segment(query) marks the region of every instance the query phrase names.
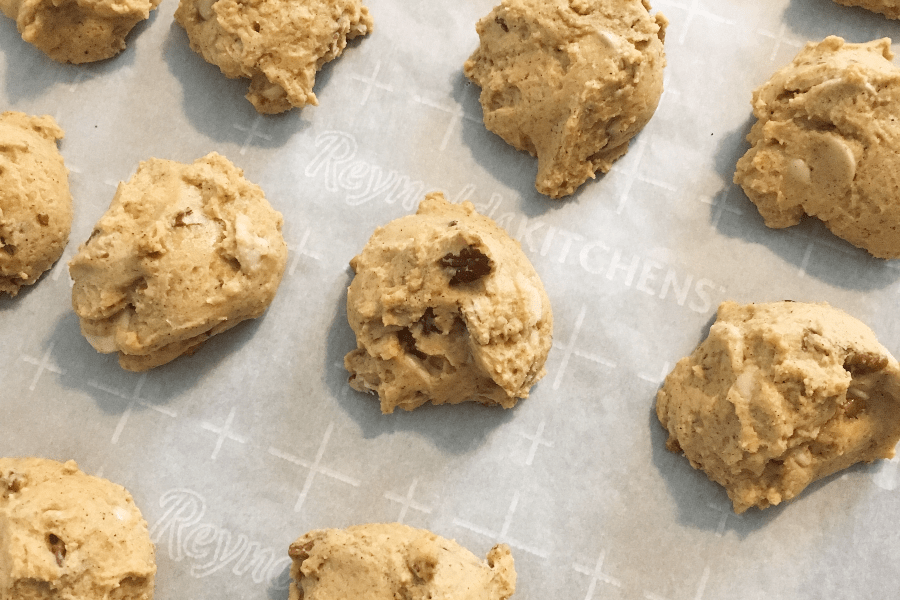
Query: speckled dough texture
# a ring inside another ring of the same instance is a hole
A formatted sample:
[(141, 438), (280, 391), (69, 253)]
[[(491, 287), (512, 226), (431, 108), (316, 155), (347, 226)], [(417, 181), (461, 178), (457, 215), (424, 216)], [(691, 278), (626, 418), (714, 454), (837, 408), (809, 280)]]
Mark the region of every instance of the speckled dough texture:
[(188, 32), (191, 48), (231, 78), (243, 77), (251, 80), (249, 92), (246, 97), (260, 113), (272, 114), (318, 102), (313, 90), (317, 71), (326, 63), (340, 56), (349, 40), (370, 33), (374, 25), (367, 8), (358, 0), (181, 0), (175, 15), (176, 21)]
[(889, 18), (896, 19), (900, 19), (900, 0), (834, 0), (839, 4), (846, 6), (852, 6), (861, 7), (870, 11), (882, 14)]
[(311, 531), (291, 544), (288, 552), (292, 560), (289, 600), (344, 600), (351, 599), (382, 600), (434, 600), (441, 599), (464, 600), (505, 600), (514, 594), (516, 581), (514, 562), (508, 546), (501, 544), (493, 546), (484, 562), (454, 541), (443, 538), (428, 531), (396, 523), (357, 525), (344, 530), (328, 529)]
[(159, 5), (160, 0), (0, 0), (0, 9), (8, 17), (16, 21), (18, 30), (25, 41), (31, 43), (56, 61), (78, 64), (97, 61), (113, 57), (125, 48), (125, 38), (138, 22), (148, 18), (151, 11)]
[(659, 420), (668, 431), (667, 447), (673, 451), (683, 451), (689, 462), (725, 488), (737, 514), (755, 506), (762, 509), (793, 498), (812, 482), (857, 463), (894, 457), (894, 447), (900, 437), (900, 366), (865, 324), (830, 305), (787, 302), (741, 305), (724, 301), (705, 341), (690, 356), (680, 360), (658, 393), (656, 410)]
[(5, 293), (15, 296), (22, 286), (34, 284), (41, 274), (50, 268), (61, 255), (68, 241), (73, 215), (72, 198), (69, 190), (68, 173), (57, 147), (57, 141), (63, 137), (63, 131), (51, 116), (34, 117), (18, 112), (4, 112), (0, 117), (0, 294)]
[(87, 475), (78, 469), (74, 460), (65, 463), (39, 458), (0, 458), (0, 600), (152, 600), (156, 570), (153, 547), (146, 522), (126, 489), (107, 480)]
[(273, 300), (284, 271), (287, 249), (281, 233), (282, 216), (269, 205), (261, 189), (243, 177), (243, 172), (219, 154), (212, 153), (190, 165), (154, 158), (142, 163), (130, 182), (120, 185), (108, 211), (98, 221), (91, 236), (68, 265), (73, 281), (72, 304), (80, 319), (82, 332), (95, 349), (105, 353), (118, 352), (120, 365), (127, 370), (142, 371), (168, 362), (181, 355), (192, 353), (202, 342), (246, 319), (259, 317)]
[(350, 374), (350, 385), (358, 390), (378, 392), (384, 414), (398, 407), (409, 411), (427, 402), (453, 404), (469, 400), (508, 408), (529, 394), (530, 387), (545, 374), (544, 364), (552, 342), (552, 313), (549, 299), (535, 270), (519, 246), (490, 219), (478, 214), (471, 203), (451, 204), (438, 192), (424, 198), (415, 215), (406, 215), (376, 230), (362, 252), (350, 262), (356, 274), (348, 290), (347, 307), (348, 319), (357, 339), (357, 349), (346, 354), (345, 365)]
[(747, 136), (752, 148), (738, 161), (734, 178), (754, 203), (769, 227), (782, 228), (797, 224), (805, 214), (819, 218), (836, 235), (880, 258), (900, 258), (900, 68), (894, 66), (888, 38), (861, 44), (851, 44), (832, 36), (819, 43), (809, 43), (794, 60), (753, 93), (753, 113), (758, 119)]
[(516, 148), (538, 157), (537, 191), (554, 198), (570, 195), (598, 170), (608, 173), (614, 161), (626, 153), (631, 139), (645, 126), (656, 110), (663, 88), (665, 18), (660, 14), (651, 15), (647, 0), (504, 0), (476, 25), (481, 44), (464, 65), (465, 75), (482, 88), (480, 96), (485, 126)]

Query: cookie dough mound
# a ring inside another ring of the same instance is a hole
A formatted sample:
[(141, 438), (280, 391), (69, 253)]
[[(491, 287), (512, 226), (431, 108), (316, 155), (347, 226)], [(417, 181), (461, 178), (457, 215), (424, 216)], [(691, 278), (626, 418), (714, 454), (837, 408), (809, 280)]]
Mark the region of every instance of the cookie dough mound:
[(71, 196), (68, 183), (68, 172), (56, 145), (57, 140), (63, 138), (63, 132), (51, 116), (33, 117), (17, 112), (4, 112), (0, 117), (0, 291), (15, 296), (23, 285), (31, 285), (60, 258), (68, 240), (73, 216)]
[(861, 7), (868, 10), (882, 14), (889, 18), (896, 19), (900, 19), (900, 0), (834, 0), (839, 4), (846, 6), (852, 6)]
[(357, 525), (344, 530), (330, 529), (311, 531), (291, 544), (288, 552), (293, 561), (290, 572), (292, 580), (289, 590), (289, 600), (343, 600), (353, 598), (365, 598), (369, 600), (394, 600), (400, 598), (408, 600), (449, 599), (458, 600), (507, 600), (515, 591), (516, 575), (509, 547), (504, 544), (493, 546), (484, 562), (454, 541), (443, 538), (427, 531), (396, 523)]
[(753, 94), (753, 113), (758, 119), (747, 136), (752, 148), (738, 161), (733, 182), (741, 185), (770, 228), (783, 228), (797, 224), (805, 214), (819, 218), (836, 235), (880, 258), (900, 258), (900, 79), (900, 69), (891, 63), (890, 39), (883, 39), (861, 44), (851, 44), (832, 36), (817, 44), (809, 43), (787, 67), (783, 68)]
[(514, 406), (545, 373), (544, 364), (552, 342), (552, 315), (550, 303), (539, 277), (518, 244), (490, 219), (476, 213), (471, 203), (451, 204), (439, 193), (431, 193), (421, 203), (416, 214), (405, 216), (377, 229), (361, 253), (350, 262), (356, 274), (348, 290), (347, 309), (349, 322), (357, 337), (357, 348), (344, 357), (352, 388), (379, 393), (382, 413), (391, 413), (396, 406), (409, 411), (429, 401), (439, 404), (472, 400), (488, 405)]
[(161, 0), (0, 0), (0, 9), (8, 17), (16, 21), (18, 30), (25, 41), (31, 43), (56, 61), (78, 64), (102, 60), (113, 57), (125, 48), (125, 38), (137, 23), (149, 17), (150, 11), (156, 9)]
[(191, 48), (210, 63), (218, 66), (224, 75), (231, 78), (245, 77), (251, 80), (249, 92), (246, 97), (260, 113), (273, 114), (309, 104), (318, 105), (313, 89), (316, 72), (326, 63), (340, 56), (348, 40), (371, 32), (373, 23), (367, 8), (358, 0), (181, 0), (174, 18), (187, 31)]
[(188, 165), (160, 159), (145, 160), (129, 183), (120, 185), (110, 207), (68, 266), (73, 282), (72, 304), (80, 319), (82, 333), (100, 353), (118, 352), (121, 367), (139, 372), (168, 362), (181, 355), (193, 353), (203, 341), (244, 321), (261, 315), (273, 300), (284, 271), (288, 250), (281, 234), (282, 216), (269, 205), (261, 189), (244, 178), (242, 171), (220, 155), (212, 153)]
[(38, 458), (0, 458), (0, 598), (7, 600), (113, 599), (118, 600), (152, 600), (156, 569), (153, 548), (146, 523), (128, 491), (120, 485), (81, 472), (74, 461), (64, 463)]
[(863, 323), (828, 305), (787, 302), (741, 305), (726, 301), (719, 307), (717, 318), (707, 337), (690, 356), (680, 360), (657, 395), (656, 415), (669, 434), (667, 446), (672, 451), (682, 450), (694, 468), (702, 469), (712, 480), (724, 486), (738, 514), (753, 506), (764, 508), (795, 497), (812, 482), (856, 463), (894, 457), (894, 447), (900, 437), (900, 366)]
[(504, 0), (476, 25), (481, 44), (464, 65), (465, 75), (482, 88), (480, 96), (485, 126), (516, 148), (538, 157), (537, 191), (554, 198), (570, 195), (598, 170), (608, 173), (614, 161), (624, 155), (631, 140), (653, 116), (662, 93), (665, 59), (663, 43), (667, 20), (659, 13), (651, 17), (647, 0)]

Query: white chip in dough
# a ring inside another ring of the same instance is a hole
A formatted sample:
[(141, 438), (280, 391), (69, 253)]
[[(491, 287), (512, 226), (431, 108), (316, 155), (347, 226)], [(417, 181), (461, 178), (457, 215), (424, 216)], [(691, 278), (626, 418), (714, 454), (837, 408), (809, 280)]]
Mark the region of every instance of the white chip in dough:
[(752, 146), (738, 162), (734, 178), (757, 207), (768, 227), (783, 228), (797, 224), (805, 214), (819, 218), (834, 234), (880, 258), (900, 258), (900, 69), (891, 62), (890, 40), (883, 39), (861, 44), (846, 43), (841, 38), (832, 36), (819, 43), (809, 43), (793, 60), (753, 93), (753, 112), (757, 119), (747, 138)]
[(409, 411), (427, 402), (453, 404), (469, 400), (508, 408), (529, 395), (529, 390), (545, 373), (544, 364), (552, 343), (552, 313), (550, 303), (540, 279), (519, 245), (491, 220), (477, 213), (471, 203), (451, 204), (438, 192), (424, 198), (415, 215), (404, 216), (376, 230), (362, 252), (351, 261), (355, 276), (348, 290), (347, 309), (349, 322), (357, 336), (357, 349), (347, 354), (344, 365), (351, 374), (349, 383), (357, 390), (378, 392), (384, 414), (398, 407)]
[(127, 490), (107, 480), (87, 475), (78, 469), (74, 460), (65, 463), (39, 458), (0, 458), (0, 600), (153, 600), (156, 567), (154, 548), (149, 535), (147, 524)]
[(192, 49), (210, 63), (218, 66), (224, 75), (231, 78), (243, 77), (251, 80), (247, 98), (260, 113), (272, 114), (319, 103), (313, 91), (316, 73), (326, 63), (340, 56), (348, 40), (371, 33), (373, 22), (366, 7), (358, 0), (181, 0), (174, 18), (187, 31)]
[(213, 152), (189, 165), (158, 159), (145, 160), (129, 183), (121, 184), (109, 208), (96, 225), (93, 233), (68, 265), (74, 282), (72, 301), (86, 339), (101, 353), (118, 352), (121, 367), (138, 372), (170, 361), (180, 355), (192, 353), (203, 341), (247, 319), (259, 317), (273, 300), (284, 271), (288, 251), (281, 233), (282, 216), (270, 206), (261, 189), (244, 178), (243, 172), (222, 156)]
[(554, 198), (570, 195), (598, 170), (608, 173), (613, 162), (626, 153), (630, 140), (645, 126), (655, 112), (663, 90), (665, 18), (659, 13), (651, 16), (648, 0), (504, 0), (476, 25), (481, 44), (464, 65), (465, 75), (483, 89), (480, 96), (485, 126), (516, 148), (538, 157), (537, 191)]
[(789, 302), (741, 305), (724, 301), (707, 337), (690, 356), (680, 360), (658, 393), (656, 410), (659, 420), (668, 431), (667, 448), (684, 453), (691, 463), (725, 488), (738, 514), (753, 506), (764, 508), (793, 498), (812, 482), (857, 463), (894, 457), (894, 447), (900, 437), (900, 366), (865, 324), (830, 305)]
[(509, 547), (504, 544), (493, 546), (484, 562), (454, 541), (446, 539), (428, 531), (396, 523), (356, 525), (345, 529), (327, 529), (311, 531), (290, 544), (289, 553), (292, 560), (289, 600), (347, 600), (351, 599), (382, 600), (439, 600), (505, 600), (514, 594), (516, 582), (514, 563)]

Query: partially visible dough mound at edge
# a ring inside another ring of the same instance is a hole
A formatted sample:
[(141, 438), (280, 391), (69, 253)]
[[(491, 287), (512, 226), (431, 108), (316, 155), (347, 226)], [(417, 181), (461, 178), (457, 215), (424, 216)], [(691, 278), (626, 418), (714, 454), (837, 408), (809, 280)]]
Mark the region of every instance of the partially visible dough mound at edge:
[(311, 531), (290, 544), (289, 554), (293, 560), (291, 571), (290, 600), (341, 600), (359, 598), (370, 600), (393, 600), (400, 598), (411, 600), (445, 599), (462, 600), (506, 600), (514, 594), (516, 582), (514, 563), (509, 547), (504, 544), (493, 546), (484, 562), (454, 541), (443, 538), (428, 531), (396, 523), (356, 525), (343, 530), (327, 529)]
[(402, 217), (376, 230), (362, 252), (350, 262), (356, 274), (348, 290), (347, 309), (349, 322), (357, 337), (357, 348), (344, 357), (352, 388), (379, 393), (382, 413), (391, 413), (396, 406), (409, 411), (427, 402), (453, 404), (469, 400), (508, 408), (529, 394), (530, 387), (545, 374), (544, 364), (552, 342), (552, 313), (549, 300), (539, 277), (517, 243), (488, 218), (476, 213), (471, 203), (451, 204), (438, 192), (423, 199), (416, 214)]
[(896, 19), (900, 19), (900, 0), (834, 0), (839, 4), (846, 6), (852, 6), (859, 7), (882, 14), (889, 18)]
[(689, 357), (680, 360), (657, 395), (657, 416), (669, 434), (667, 448), (684, 453), (694, 467), (703, 470), (712, 480), (724, 486), (738, 514), (753, 506), (764, 508), (793, 498), (812, 482), (859, 462), (892, 457), (900, 434), (900, 366), (863, 323), (826, 304), (782, 303), (740, 305), (727, 301), (719, 307), (717, 319), (708, 336)]
[(737, 163), (734, 179), (756, 205), (768, 227), (781, 228), (796, 225), (805, 214), (819, 218), (836, 235), (880, 258), (900, 258), (900, 68), (894, 66), (888, 38), (861, 44), (850, 44), (833, 35), (818, 43), (810, 43), (794, 60), (753, 93), (753, 111), (758, 120), (747, 137), (752, 147)]
[(160, 159), (145, 160), (129, 183), (121, 184), (107, 212), (100, 218), (91, 236), (68, 265), (74, 281), (72, 299), (84, 335), (99, 352), (118, 352), (121, 367), (140, 372), (194, 352), (203, 341), (247, 319), (259, 317), (273, 300), (284, 271), (288, 251), (281, 233), (282, 216), (270, 206), (261, 189), (244, 178), (242, 171), (220, 155), (212, 153), (188, 165)]
[(4, 600), (152, 600), (154, 594), (155, 554), (146, 523), (128, 491), (118, 484), (82, 473), (73, 460), (65, 463), (39, 458), (0, 458), (0, 597)]
[(647, 0), (504, 0), (476, 25), (481, 44), (464, 65), (465, 75), (482, 88), (480, 98), (486, 127), (516, 148), (538, 157), (537, 191), (554, 198), (570, 195), (598, 170), (608, 173), (614, 161), (626, 153), (630, 141), (648, 122), (656, 110), (663, 88), (665, 18), (659, 13), (651, 17)]
[(326, 63), (341, 55), (348, 40), (371, 33), (374, 23), (366, 7), (358, 0), (181, 0), (174, 18), (187, 31), (192, 49), (210, 63), (218, 66), (224, 75), (230, 78), (244, 77), (251, 80), (247, 98), (261, 114), (273, 114), (318, 103), (313, 88), (317, 71)]
[(24, 40), (32, 44), (57, 61), (77, 64), (97, 61), (113, 57), (125, 48), (125, 38), (138, 22), (148, 18), (151, 11), (158, 7), (160, 0), (0, 0), (0, 7), (5, 15), (15, 20)]
[(0, 115), (0, 294), (5, 293), (16, 296), (22, 286), (31, 285), (60, 258), (68, 241), (73, 215), (72, 197), (69, 189), (68, 172), (56, 143), (63, 137), (63, 131), (51, 116), (35, 117), (18, 112), (5, 112)]

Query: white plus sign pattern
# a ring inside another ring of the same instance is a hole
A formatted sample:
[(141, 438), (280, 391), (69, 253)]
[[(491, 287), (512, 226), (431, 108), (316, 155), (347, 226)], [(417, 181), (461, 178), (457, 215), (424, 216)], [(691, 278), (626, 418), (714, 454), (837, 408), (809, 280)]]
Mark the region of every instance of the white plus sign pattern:
[[(71, 239), (61, 260), (32, 288), (0, 302), (0, 454), (75, 459), (83, 469), (127, 486), (147, 519), (157, 550), (157, 600), (239, 598), (287, 599), (288, 544), (310, 529), (394, 521), (429, 529), (483, 555), (498, 542), (511, 546), (518, 574), (517, 598), (700, 600), (727, 598), (881, 598), (900, 585), (895, 515), (900, 511), (900, 462), (897, 458), (855, 467), (814, 485), (792, 503), (736, 516), (722, 489), (665, 447), (666, 433), (655, 419), (654, 398), (668, 371), (704, 337), (720, 301), (826, 300), (870, 324), (890, 351), (900, 354), (899, 261), (878, 261), (836, 238), (814, 220), (783, 230), (769, 230), (732, 177), (751, 125), (751, 92), (809, 41), (834, 33), (853, 41), (900, 35), (900, 23), (828, 0), (650, 0), (669, 20), (664, 91), (657, 113), (610, 172), (587, 182), (573, 197), (554, 202), (534, 192), (536, 160), (484, 129), (478, 90), (462, 74), (462, 64), (478, 44), (475, 24), (498, 0), (459, 2), (366, 0), (375, 21), (374, 33), (351, 43), (317, 78), (318, 105), (275, 116), (258, 114), (244, 98), (247, 83), (228, 79), (189, 48), (186, 35), (171, 20), (177, 3), (163, 2), (155, 16), (132, 32), (122, 56), (79, 67), (54, 63), (20, 38), (11, 19), (1, 26), (0, 96), (4, 109), (53, 115), (67, 133), (59, 146), (66, 161), (75, 210)], [(356, 345), (346, 319), (346, 289), (354, 275), (349, 264), (378, 226), (413, 211), (424, 194), (434, 189), (456, 202), (469, 199), (520, 243), (544, 281), (553, 305), (555, 330), (545, 378), (512, 410), (466, 404), (381, 415), (377, 398), (350, 389), (342, 357)], [(230, 158), (282, 214), (289, 258), (278, 296), (264, 315), (209, 340), (196, 353), (145, 373), (129, 373), (85, 342), (71, 304), (67, 265), (124, 182), (151, 156), (189, 163), (213, 150)]]

